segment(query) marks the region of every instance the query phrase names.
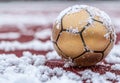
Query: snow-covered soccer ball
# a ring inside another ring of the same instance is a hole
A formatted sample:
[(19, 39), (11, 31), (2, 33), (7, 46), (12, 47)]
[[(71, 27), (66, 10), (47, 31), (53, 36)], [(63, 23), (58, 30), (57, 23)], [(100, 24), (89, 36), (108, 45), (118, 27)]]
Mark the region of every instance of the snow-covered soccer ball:
[(89, 6), (85, 5), (77, 5), (70, 7), (62, 11), (57, 18), (54, 24), (52, 32), (52, 39), (54, 46), (55, 49), (60, 56), (65, 59), (71, 59), (75, 66), (89, 66), (93, 65), (102, 60), (106, 57), (112, 48), (115, 42), (115, 35), (114, 28), (108, 15), (104, 12), (94, 7)]

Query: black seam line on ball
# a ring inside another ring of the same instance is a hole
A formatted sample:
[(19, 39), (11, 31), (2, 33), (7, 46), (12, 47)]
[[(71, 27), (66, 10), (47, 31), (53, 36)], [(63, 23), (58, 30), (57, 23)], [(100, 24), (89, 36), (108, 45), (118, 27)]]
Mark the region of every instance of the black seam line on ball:
[(59, 38), (61, 33), (62, 33), (63, 29), (62, 19), (63, 19), (62, 17), (61, 22), (61, 29), (57, 37), (56, 42), (57, 42)]
[(67, 29), (63, 29), (62, 31), (69, 31)]
[(82, 32), (87, 28), (85, 27), (89, 27), (90, 23), (87, 23), (79, 33), (81, 33), (82, 35)]
[(86, 44), (82, 35), (81, 33), (80, 35), (81, 39), (84, 46), (84, 49), (87, 50), (86, 48)]
[[(61, 29), (57, 37), (56, 42), (58, 41), (59, 37), (62, 32), (64, 28), (63, 27), (63, 19), (65, 15), (67, 15), (67, 12), (66, 14), (65, 13), (61, 19)], [(70, 10), (68, 12), (72, 10), (70, 8)]]
[(55, 41), (56, 47), (57, 47), (59, 51), (61, 51), (62, 54), (65, 54), (63, 55), (62, 56), (66, 58), (66, 57), (70, 57), (68, 56), (64, 53), (63, 52), (59, 47), (57, 43)]
[(55, 40), (54, 42), (53, 40), (52, 43), (56, 44)]
[(104, 51), (95, 51), (92, 53), (101, 53), (102, 55), (101, 60), (100, 58), (100, 62), (103, 58), (104, 56)]
[(57, 37), (56, 42), (57, 42), (59, 38), (62, 31), (60, 31)]
[[(69, 30), (66, 29), (63, 29), (62, 31), (70, 32)], [(76, 32), (72, 34), (79, 34), (80, 32)], [(72, 32), (71, 32), (72, 33)]]
[(101, 59), (98, 61), (101, 61), (102, 60), (104, 56), (104, 52), (102, 51), (94, 51), (94, 53), (101, 53), (102, 55)]
[(57, 37), (56, 42), (57, 42), (59, 38), (62, 31), (63, 31), (63, 26), (62, 21), (63, 17), (61, 20), (61, 29)]
[(86, 12), (90, 15), (88, 16), (92, 17), (91, 13), (86, 9)]
[(102, 24), (103, 24), (103, 22), (95, 19), (93, 17), (92, 20), (93, 20)]
[(67, 13), (65, 13), (61, 19), (61, 30), (65, 29), (63, 27), (63, 19), (65, 15), (68, 15), (66, 14), (72, 10), (71, 8)]
[(104, 53), (104, 51), (93, 51), (93, 53)]
[(87, 27), (91, 24), (89, 22), (88, 24), (84, 26), (80, 33), (79, 33), (83, 44), (84, 46), (84, 48), (87, 52), (86, 45), (86, 44), (83, 37), (82, 33), (86, 28)]
[(73, 58), (73, 62), (76, 58), (78, 58), (88, 52), (86, 51), (84, 51), (84, 52), (76, 57)]
[(90, 12), (86, 9), (86, 13), (87, 11), (92, 20), (100, 23), (103, 24), (103, 22), (95, 19), (95, 17), (94, 19)]
[(103, 58), (104, 56), (104, 51), (93, 51), (93, 53), (101, 53), (102, 55), (101, 60), (100, 58), (100, 62)]
[(59, 38), (61, 33), (62, 33), (63, 29), (62, 19), (63, 19), (62, 17), (61, 22), (61, 29), (57, 37), (56, 42), (57, 42)]

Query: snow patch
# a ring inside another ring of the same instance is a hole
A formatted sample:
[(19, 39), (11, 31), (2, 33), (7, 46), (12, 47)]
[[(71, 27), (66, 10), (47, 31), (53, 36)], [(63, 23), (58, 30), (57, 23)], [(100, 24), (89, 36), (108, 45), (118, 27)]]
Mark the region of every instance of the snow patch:
[(36, 37), (34, 38), (42, 39), (46, 39), (50, 37), (51, 35), (51, 29), (46, 29), (38, 31), (37, 31), (34, 36)]
[(120, 44), (117, 44), (116, 46), (115, 44), (113, 48), (107, 57), (105, 59), (107, 63), (109, 63), (120, 64), (120, 53), (119, 48), (120, 50)]
[(61, 57), (55, 52), (57, 51), (51, 51), (53, 52), (48, 52), (46, 55), (47, 60), (57, 59), (61, 59)]
[(111, 66), (111, 69), (114, 70), (120, 70), (120, 64), (115, 64)]
[(110, 72), (106, 72), (104, 76), (105, 78), (111, 80), (115, 80), (116, 79), (116, 75), (115, 74)]
[(39, 50), (37, 51), (43, 50), (44, 51), (53, 50), (52, 42), (50, 41), (43, 42), (38, 40), (33, 40), (29, 42), (21, 43), (17, 41), (11, 41), (13, 42), (7, 41), (1, 41), (0, 44), (0, 49), (2, 50), (9, 51), (22, 50), (28, 49), (31, 50)]
[(20, 34), (16, 32), (9, 32), (7, 33), (0, 33), (0, 39), (18, 39), (20, 36)]
[(78, 28), (76, 27), (77, 28), (73, 28), (71, 25), (71, 27), (66, 29), (67, 32), (72, 33), (74, 34), (79, 32)]
[(117, 76), (113, 73), (109, 72), (104, 73), (106, 74), (101, 75), (98, 73), (96, 73), (90, 70), (86, 70), (79, 73), (83, 76), (82, 77), (81, 76), (82, 80), (87, 80), (88, 82), (97, 83), (102, 83), (100, 82), (105, 83), (112, 83), (108, 80), (117, 80)]
[(54, 17), (55, 16), (51, 14), (50, 16), (47, 16), (41, 13), (42, 14), (37, 15), (33, 14), (33, 15), (28, 13), (26, 14), (13, 14), (15, 15), (7, 14), (0, 14), (0, 25), (6, 25), (4, 24), (11, 25), (17, 25), (19, 28), (19, 24), (21, 28), (25, 28), (23, 27), (25, 26), (21, 27), (21, 25), (24, 25), (31, 24), (38, 25), (44, 25), (52, 23)]

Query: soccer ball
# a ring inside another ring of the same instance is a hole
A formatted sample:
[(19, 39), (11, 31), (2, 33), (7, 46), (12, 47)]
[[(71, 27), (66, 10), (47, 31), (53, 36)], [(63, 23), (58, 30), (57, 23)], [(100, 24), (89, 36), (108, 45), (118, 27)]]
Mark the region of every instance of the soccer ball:
[(114, 28), (108, 15), (104, 12), (94, 7), (89, 6), (85, 5), (76, 5), (63, 10), (57, 18), (54, 24), (52, 31), (52, 40), (54, 47), (57, 52), (63, 59), (67, 59), (67, 60), (71, 59), (75, 66), (89, 66), (94, 65), (104, 59), (108, 54), (112, 48), (115, 42), (115, 35)]

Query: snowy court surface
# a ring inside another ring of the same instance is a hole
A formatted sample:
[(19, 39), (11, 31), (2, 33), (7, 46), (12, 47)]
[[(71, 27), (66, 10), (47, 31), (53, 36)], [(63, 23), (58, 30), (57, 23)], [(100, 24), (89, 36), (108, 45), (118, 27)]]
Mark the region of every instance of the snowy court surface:
[[(120, 9), (119, 11), (120, 6), (120, 2), (98, 2), (94, 3), (72, 2), (40, 2), (26, 2), (28, 3), (20, 2), (11, 2), (7, 3), (0, 3), (0, 83), (120, 83), (120, 30)], [(52, 44), (50, 40), (52, 24), (57, 16), (60, 12), (60, 11), (69, 6), (73, 5), (76, 4), (86, 4), (97, 7), (103, 10), (109, 14), (112, 19), (113, 23), (115, 24), (115, 28), (117, 36), (117, 40), (115, 45), (114, 47), (110, 53), (105, 59), (105, 60), (91, 67), (65, 67), (64, 61), (60, 58), (54, 50)]]

